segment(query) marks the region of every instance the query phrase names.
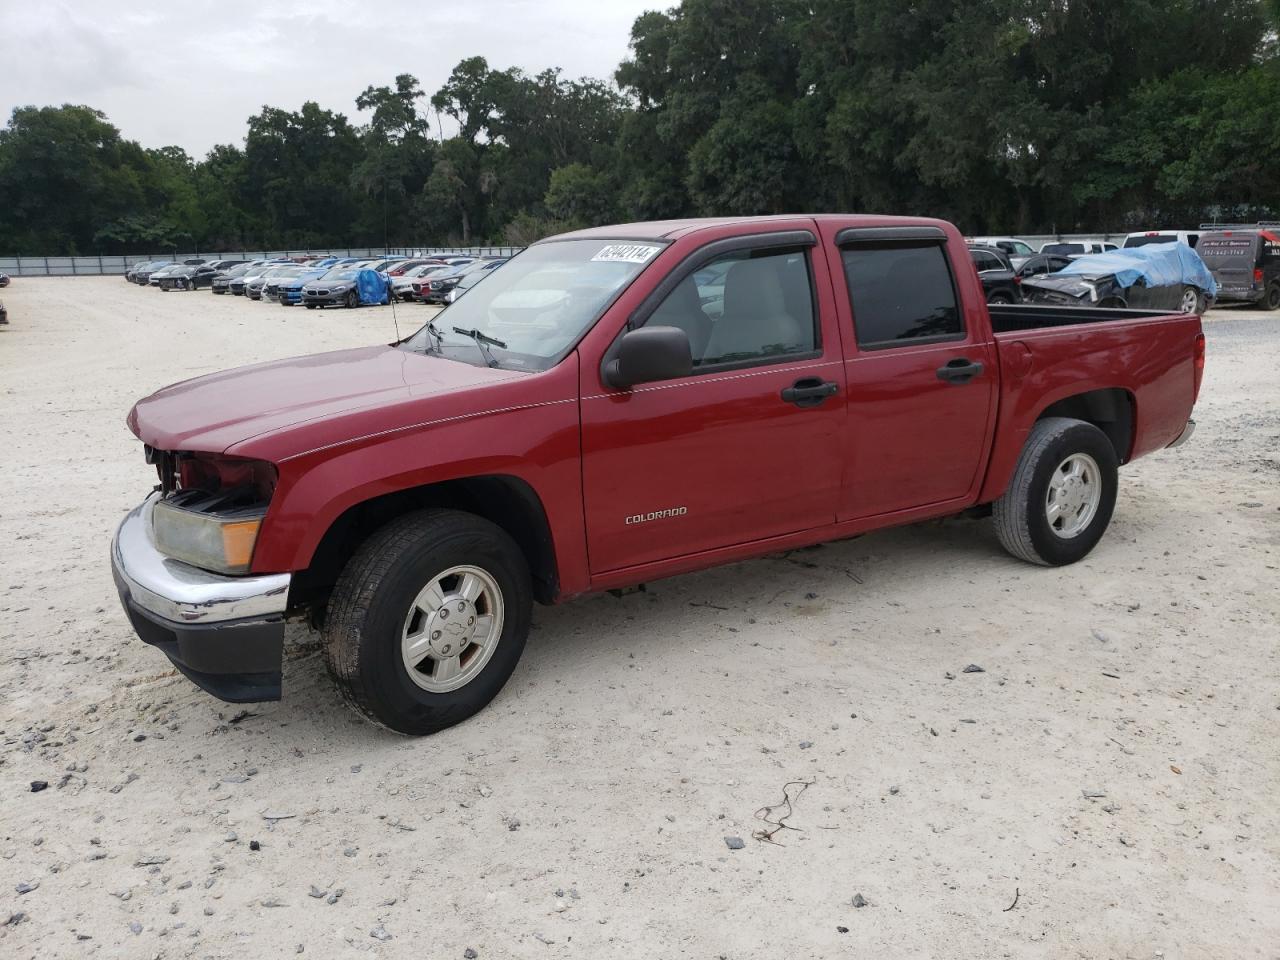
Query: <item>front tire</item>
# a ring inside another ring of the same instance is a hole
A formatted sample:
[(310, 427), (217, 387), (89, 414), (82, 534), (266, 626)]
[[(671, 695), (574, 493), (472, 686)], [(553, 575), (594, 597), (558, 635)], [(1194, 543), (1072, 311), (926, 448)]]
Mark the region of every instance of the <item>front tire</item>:
[(1013, 303), (1013, 299), (1006, 293), (1002, 292), (994, 292), (988, 299), (988, 303), (994, 305), (1008, 305)]
[(1077, 562), (1091, 551), (1104, 534), (1113, 513), (1118, 487), (1118, 465), (1115, 451), (1106, 435), (1092, 424), (1070, 418), (1054, 417), (1037, 421), (1025, 445), (1006, 492), (994, 503), (993, 518), (1000, 543), (1010, 554), (1029, 563), (1058, 567)]
[(357, 308), (360, 304), (358, 293), (353, 289), (347, 293), (345, 300), (345, 307), (349, 309)]
[(345, 701), (364, 716), (395, 731), (411, 735), (431, 734), (465, 720), (491, 702), (515, 669), (529, 631), (532, 603), (531, 577), (520, 549), (505, 531), (483, 518), (452, 510), (422, 510), (397, 518), (368, 539), (350, 560), (332, 591), (322, 635), (327, 668)]

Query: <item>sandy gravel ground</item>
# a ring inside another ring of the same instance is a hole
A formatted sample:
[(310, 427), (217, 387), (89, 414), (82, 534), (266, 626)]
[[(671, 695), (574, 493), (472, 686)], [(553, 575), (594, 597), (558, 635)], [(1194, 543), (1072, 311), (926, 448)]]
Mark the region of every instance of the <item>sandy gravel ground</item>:
[[(3, 292), (13, 325), (0, 329), (0, 799), (0, 954), (7, 958), (356, 956), (431, 958), (777, 958), (781, 957), (1272, 958), (1280, 955), (1280, 571), (1280, 317), (1224, 310), (1208, 318), (1209, 366), (1193, 443), (1124, 469), (1115, 522), (1094, 555), (1068, 570), (1037, 570), (1003, 555), (985, 522), (938, 522), (649, 585), (649, 593), (540, 609), (523, 663), (494, 705), (470, 722), (427, 740), (398, 739), (362, 722), (337, 702), (309, 634), (292, 633), (282, 702), (239, 711), (201, 694), (132, 634), (117, 604), (106, 557), (112, 528), (154, 481), (122, 419), (134, 399), (168, 382), (240, 363), (392, 339), (390, 310), (307, 312), (200, 294), (165, 294), (99, 278), (22, 280)], [(773, 845), (754, 838), (760, 808), (780, 802), (788, 781), (810, 781)], [(402, 330), (418, 324), (426, 308), (399, 307)]]

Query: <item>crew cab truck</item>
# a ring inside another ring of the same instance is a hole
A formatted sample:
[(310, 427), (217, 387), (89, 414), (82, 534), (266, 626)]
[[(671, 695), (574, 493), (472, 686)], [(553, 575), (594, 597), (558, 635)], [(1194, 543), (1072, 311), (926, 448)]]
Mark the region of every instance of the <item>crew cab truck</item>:
[(134, 629), (203, 689), (232, 702), (279, 698), (285, 618), (307, 617), (322, 636), (327, 666), (344, 698), (375, 722), (409, 735), (435, 732), (475, 713), (498, 693), (522, 655), (534, 601), (547, 604), (778, 551), (978, 508), (990, 510), (1000, 543), (1022, 561), (1049, 566), (1078, 562), (1099, 542), (1113, 513), (1119, 465), (1187, 439), (1204, 361), (1204, 341), (1197, 316), (1128, 310), (988, 305), (962, 236), (951, 224), (932, 219), (823, 215), (636, 223), (567, 233), (531, 245), (405, 341), (254, 365), (178, 383), (139, 401), (126, 419), (158, 474), (156, 490), (124, 518), (111, 548), (115, 578)]

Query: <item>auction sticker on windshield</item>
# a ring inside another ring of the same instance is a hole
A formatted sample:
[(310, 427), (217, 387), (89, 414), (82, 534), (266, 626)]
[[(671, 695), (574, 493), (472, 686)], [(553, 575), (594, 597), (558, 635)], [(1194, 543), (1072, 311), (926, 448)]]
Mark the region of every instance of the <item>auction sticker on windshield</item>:
[(592, 257), (592, 261), (619, 262), (641, 264), (645, 263), (655, 255), (662, 247), (643, 244), (612, 244), (605, 247)]

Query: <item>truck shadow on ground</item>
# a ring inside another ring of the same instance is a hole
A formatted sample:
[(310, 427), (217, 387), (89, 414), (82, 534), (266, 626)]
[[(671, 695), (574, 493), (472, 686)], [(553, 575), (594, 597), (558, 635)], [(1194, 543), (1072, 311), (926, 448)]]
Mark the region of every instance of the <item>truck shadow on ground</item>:
[[(555, 607), (535, 607), (531, 636), (514, 675), (492, 705), (465, 726), (482, 723), (514, 695), (556, 698), (555, 684), (591, 683), (602, 662), (667, 656), (675, 635), (693, 633), (711, 657), (721, 645), (726, 664), (732, 660), (737, 631), (758, 616), (811, 618), (816, 631), (830, 630), (833, 624), (856, 625), (859, 606), (902, 596), (904, 583), (916, 589), (974, 577), (1007, 577), (1010, 571), (1035, 570), (1003, 554), (987, 521), (964, 518), (951, 518), (868, 534), (861, 537), (776, 554), (663, 580), (622, 596), (592, 595)], [(320, 719), (350, 718), (352, 735), (371, 744), (396, 737), (363, 723), (341, 705), (326, 673), (317, 633), (295, 626), (287, 638), (283, 701), (269, 708), (271, 719), (294, 730)], [(525, 702), (524, 711), (538, 709)]]

